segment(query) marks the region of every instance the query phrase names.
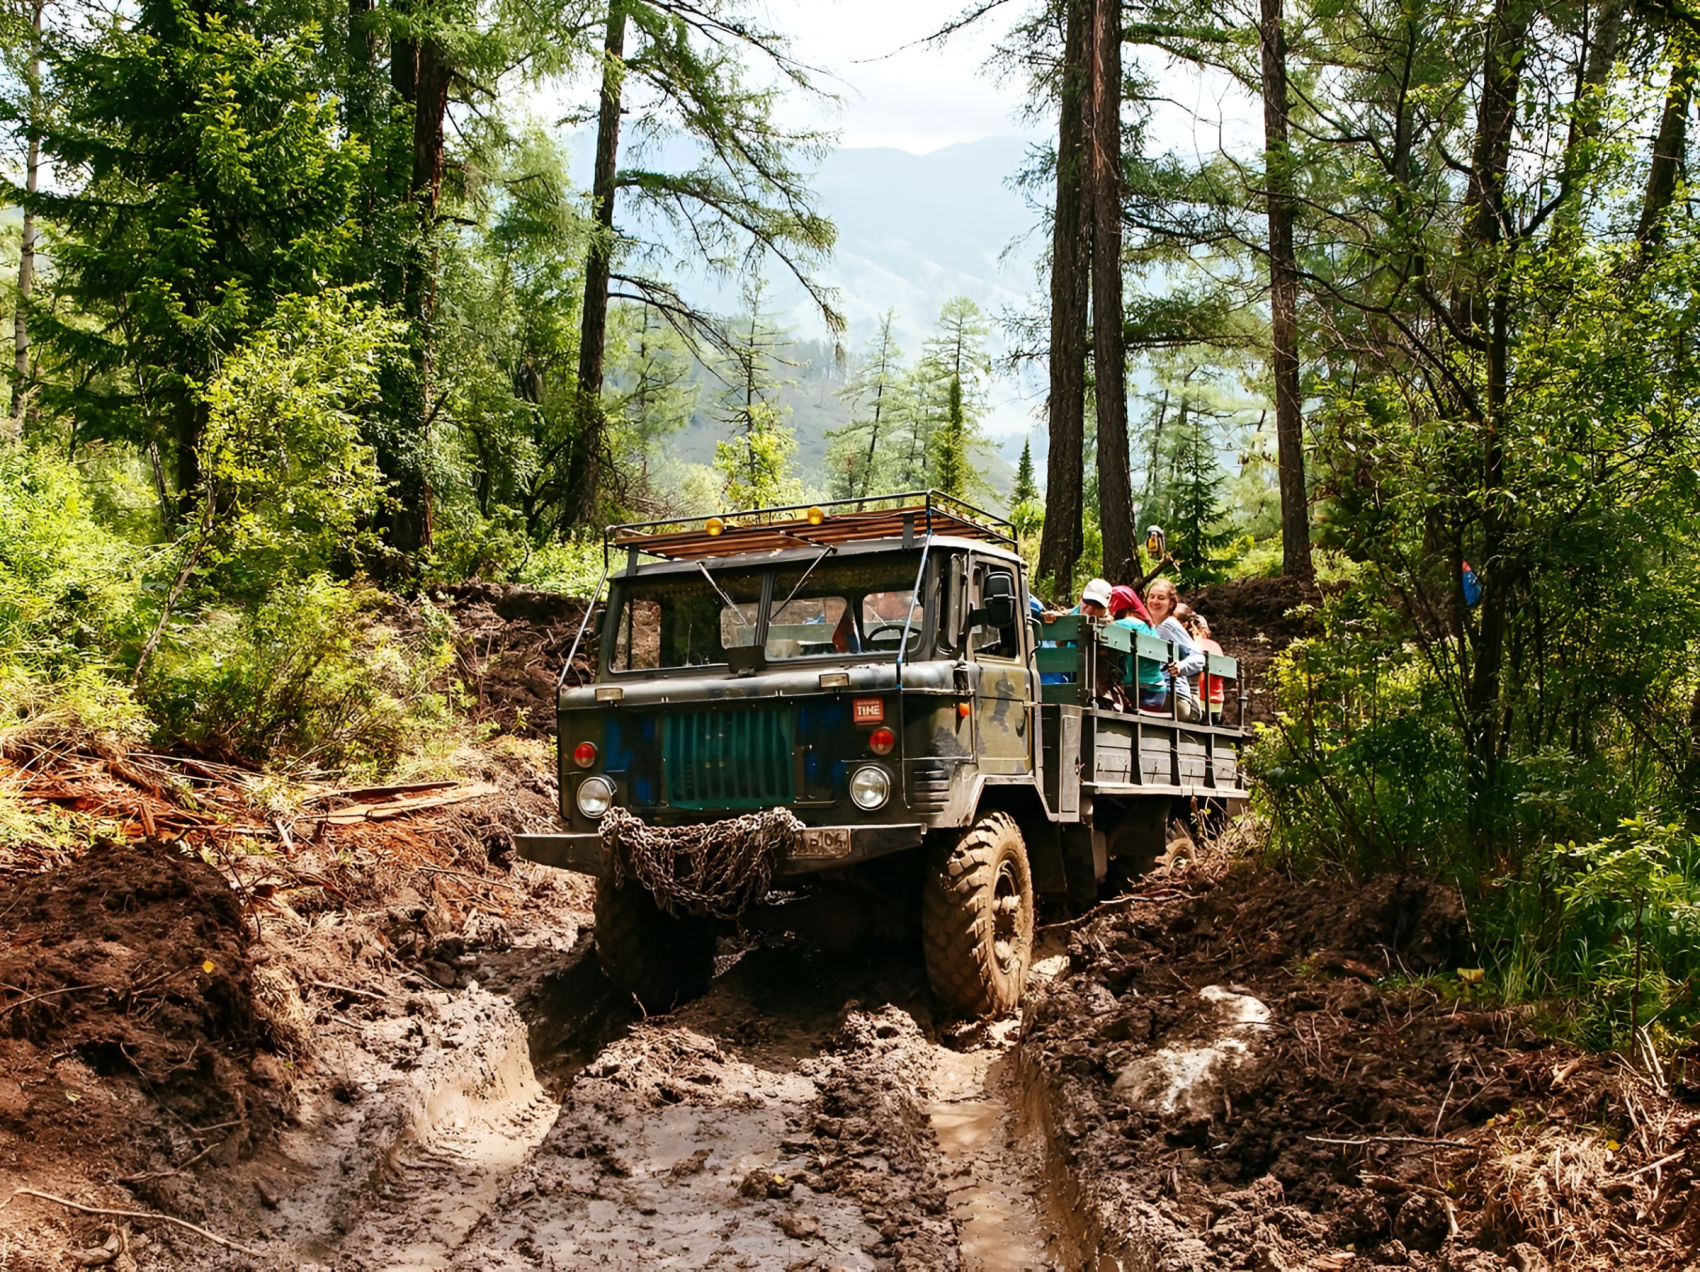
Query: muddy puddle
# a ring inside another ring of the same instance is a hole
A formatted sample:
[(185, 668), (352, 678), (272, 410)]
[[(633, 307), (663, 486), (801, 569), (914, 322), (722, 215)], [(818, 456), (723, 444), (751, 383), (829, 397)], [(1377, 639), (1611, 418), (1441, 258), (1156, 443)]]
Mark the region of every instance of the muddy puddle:
[[(513, 952), (485, 963), (483, 984), (413, 996), (401, 1014), (360, 1022), (336, 1059), (347, 1079), (304, 1106), (300, 1122), (269, 1151), (234, 1171), (211, 1206), (226, 1227), (277, 1267), (395, 1272), (556, 1268), (969, 1269), (978, 1272), (1070, 1267), (1060, 1216), (1047, 1198), (1039, 1120), (1026, 1117), (1014, 1057), (1019, 1021), (967, 1029), (936, 1020), (915, 960), (847, 960), (783, 942), (739, 954), (704, 998), (668, 1016), (646, 1018), (599, 975), (587, 935), (566, 948)], [(238, 1267), (227, 1255), (195, 1266)]]

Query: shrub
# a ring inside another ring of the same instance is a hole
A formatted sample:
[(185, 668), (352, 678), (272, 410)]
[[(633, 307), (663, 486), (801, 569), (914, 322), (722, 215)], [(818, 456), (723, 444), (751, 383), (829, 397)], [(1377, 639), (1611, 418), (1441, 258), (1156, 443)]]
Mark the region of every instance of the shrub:
[(1537, 854), (1524, 878), (1511, 881), (1483, 907), (1481, 917), (1487, 955), (1498, 987), (1509, 998), (1538, 1000), (1557, 1008), (1559, 1030), (1594, 1048), (1636, 1041), (1639, 1030), (1665, 1042), (1691, 1034), (1700, 1014), (1700, 840), (1690, 831), (1646, 818), (1624, 818), (1618, 832), (1589, 843), (1554, 845)]
[(1261, 727), (1246, 764), (1258, 780), (1253, 791), (1270, 823), (1271, 850), (1290, 864), (1313, 868), (1343, 868), (1362, 875), (1386, 868), (1455, 870), (1467, 845), (1465, 755), (1457, 736), (1447, 728), (1441, 687), (1425, 665), (1408, 652), (1389, 647), (1378, 624), (1331, 601), (1323, 606), (1324, 637), (1293, 642), (1272, 664), (1269, 679), (1277, 711), (1275, 725)]
[(407, 637), (382, 621), (377, 609), (382, 594), (316, 576), (280, 587), (250, 612), (213, 611), (163, 645), (144, 682), (144, 693), (163, 734), (217, 755), (254, 761), (283, 759), (314, 768), (379, 772), (455, 727), (449, 702), (433, 686), (452, 660), (452, 621), (427, 606), (424, 633)]
[(110, 678), (119, 644), (141, 630), (141, 588), (135, 577), (141, 553), (99, 524), (81, 476), (72, 465), (48, 452), (13, 446), (0, 449), (0, 744), (9, 745), (30, 734), (108, 730), (131, 735), (142, 726), (141, 711), (127, 690)]

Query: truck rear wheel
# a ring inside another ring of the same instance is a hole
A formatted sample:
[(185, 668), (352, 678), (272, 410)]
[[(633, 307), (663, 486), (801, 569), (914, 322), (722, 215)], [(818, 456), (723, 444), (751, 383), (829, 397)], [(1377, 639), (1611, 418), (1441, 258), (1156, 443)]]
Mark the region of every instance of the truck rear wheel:
[(939, 851), (929, 866), (923, 894), (923, 935), (925, 964), (932, 990), (952, 1009), (970, 1016), (993, 1016), (1011, 1012), (1019, 1005), (1032, 955), (1034, 908), (1030, 868), (1022, 836), (1014, 820), (1005, 813), (989, 813), (952, 844)]
[(663, 912), (646, 889), (632, 881), (616, 886), (604, 877), (598, 881), (594, 910), (594, 932), (598, 959), (606, 975), (617, 987), (635, 996), (646, 1012), (661, 1013), (706, 992), (713, 975), (715, 937), (712, 921), (693, 917), (674, 917)]

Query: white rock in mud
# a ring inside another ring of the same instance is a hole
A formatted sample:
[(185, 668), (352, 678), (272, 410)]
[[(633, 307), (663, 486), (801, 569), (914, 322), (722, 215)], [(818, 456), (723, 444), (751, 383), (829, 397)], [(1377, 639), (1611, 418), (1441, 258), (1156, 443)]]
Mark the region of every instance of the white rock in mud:
[(1252, 1056), (1259, 1036), (1269, 1025), (1270, 1009), (1257, 998), (1212, 985), (1198, 991), (1205, 1008), (1196, 1022), (1202, 1035), (1186, 1045), (1168, 1045), (1134, 1059), (1118, 1075), (1114, 1089), (1130, 1102), (1150, 1105), (1164, 1117), (1183, 1115), (1191, 1119), (1207, 1119), (1226, 1108), (1223, 1087), (1226, 1076), (1244, 1065)]

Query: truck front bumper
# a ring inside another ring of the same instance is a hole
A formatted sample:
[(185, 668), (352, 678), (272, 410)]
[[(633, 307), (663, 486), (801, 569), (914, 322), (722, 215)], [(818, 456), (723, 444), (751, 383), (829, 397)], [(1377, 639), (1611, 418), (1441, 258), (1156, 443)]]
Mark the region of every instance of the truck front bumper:
[[(920, 845), (925, 828), (919, 823), (887, 825), (806, 827), (797, 845), (793, 847), (776, 872), (781, 877), (805, 875), (838, 868)], [(555, 834), (516, 834), (513, 839), (518, 853), (529, 861), (591, 875), (601, 875), (605, 870), (608, 854), (599, 833), (559, 833)]]

